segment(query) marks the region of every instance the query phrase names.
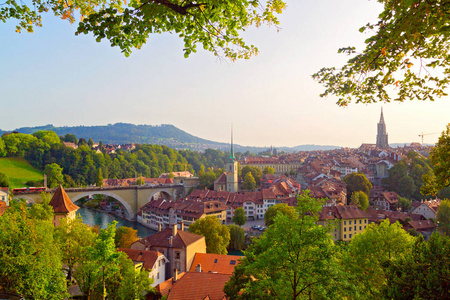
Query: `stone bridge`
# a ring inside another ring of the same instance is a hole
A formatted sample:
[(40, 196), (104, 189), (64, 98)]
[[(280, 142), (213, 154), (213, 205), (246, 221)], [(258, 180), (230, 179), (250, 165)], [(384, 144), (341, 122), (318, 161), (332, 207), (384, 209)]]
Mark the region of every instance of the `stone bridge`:
[[(146, 186), (116, 187), (98, 187), (76, 188), (68, 188), (64, 190), (73, 202), (86, 197), (98, 194), (108, 196), (113, 198), (122, 204), (126, 211), (130, 220), (136, 219), (136, 214), (140, 208), (150, 201), (154, 196), (158, 197), (160, 195), (167, 199), (176, 200), (184, 196), (185, 190), (184, 185), (172, 184), (174, 185)], [(42, 201), (40, 196), (41, 192), (29, 192), (26, 193), (14, 195), (14, 199), (24, 199), (31, 203), (38, 203)], [(57, 189), (47, 189), (48, 193), (53, 194)]]

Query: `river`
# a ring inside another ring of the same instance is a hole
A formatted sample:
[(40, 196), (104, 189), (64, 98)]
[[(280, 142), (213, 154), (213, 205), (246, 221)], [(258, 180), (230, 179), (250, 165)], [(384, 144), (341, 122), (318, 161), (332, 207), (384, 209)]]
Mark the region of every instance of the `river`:
[(138, 235), (140, 238), (144, 238), (157, 232), (156, 231), (146, 227), (136, 222), (125, 220), (101, 211), (93, 210), (86, 207), (80, 207), (78, 211), (77, 210), (77, 215), (80, 215), (82, 218), (84, 223), (93, 226), (97, 225), (103, 229), (107, 227), (107, 224), (115, 220), (118, 222), (117, 227), (124, 226), (131, 227), (138, 230)]

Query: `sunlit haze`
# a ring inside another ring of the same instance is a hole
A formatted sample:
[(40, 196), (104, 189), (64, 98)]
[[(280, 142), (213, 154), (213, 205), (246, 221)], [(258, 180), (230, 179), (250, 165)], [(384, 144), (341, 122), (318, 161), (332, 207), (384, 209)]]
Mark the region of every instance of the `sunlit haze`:
[[(97, 43), (91, 35), (74, 36), (77, 25), (49, 16), (42, 21), (44, 25), (33, 33), (15, 33), (15, 21), (0, 24), (0, 95), (1, 107), (0, 130), (10, 130), (21, 127), (51, 124), (58, 126), (103, 125), (121, 122), (137, 124), (172, 124), (195, 136), (221, 142), (229, 141), (230, 124), (234, 124), (234, 143), (249, 146), (289, 146), (312, 144), (358, 147), (362, 143), (375, 143), (377, 125), (382, 105), (390, 143), (420, 142), (419, 133), (440, 133), (449, 122), (450, 102), (448, 96), (433, 102), (413, 102), (360, 105), (352, 104), (346, 108), (339, 108), (333, 95), (324, 100), (318, 96), (324, 89), (310, 77), (323, 66), (341, 66), (349, 57), (337, 53), (338, 47), (355, 46), (360, 50), (368, 34), (360, 34), (358, 29), (370, 21), (374, 21), (381, 10), (379, 2), (356, 0), (326, 1), (322, 0), (310, 1), (288, 0), (286, 11), (280, 16), (281, 30), (271, 27), (248, 29), (244, 37), (259, 48), (260, 54), (252, 59), (235, 62), (225, 62), (199, 47), (199, 51), (186, 60), (183, 56), (183, 42), (175, 35), (168, 34), (152, 36), (141, 50), (135, 50), (128, 59), (116, 48), (111, 48), (108, 42)], [(436, 143), (439, 134), (425, 135), (424, 143)]]

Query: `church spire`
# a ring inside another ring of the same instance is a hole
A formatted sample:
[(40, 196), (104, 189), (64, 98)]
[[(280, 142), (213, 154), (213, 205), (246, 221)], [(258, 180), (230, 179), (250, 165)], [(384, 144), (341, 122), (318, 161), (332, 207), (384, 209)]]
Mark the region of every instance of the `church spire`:
[(383, 107), (381, 107), (381, 109), (380, 122), (378, 123), (385, 123), (384, 120), (383, 111)]
[(231, 147), (229, 160), (233, 162), (234, 162), (235, 159), (233, 145), (233, 127), (231, 124)]

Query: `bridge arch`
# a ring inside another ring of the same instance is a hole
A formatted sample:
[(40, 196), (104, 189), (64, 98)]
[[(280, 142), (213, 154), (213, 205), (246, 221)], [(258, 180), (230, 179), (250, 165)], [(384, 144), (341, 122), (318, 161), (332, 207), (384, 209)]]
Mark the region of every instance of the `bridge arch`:
[(93, 195), (104, 195), (113, 198), (121, 203), (125, 209), (128, 215), (128, 219), (133, 219), (135, 215), (129, 203), (121, 197), (114, 193), (107, 191), (90, 191), (88, 192), (83, 192), (76, 195), (71, 198), (72, 202), (76, 202), (82, 198), (87, 197)]
[(150, 202), (153, 198), (154, 199), (156, 200), (155, 196), (158, 197), (160, 195), (162, 195), (164, 199), (169, 200), (173, 200), (173, 196), (170, 191), (162, 189), (163, 190), (157, 190), (150, 194), (149, 198), (148, 198), (146, 203)]

